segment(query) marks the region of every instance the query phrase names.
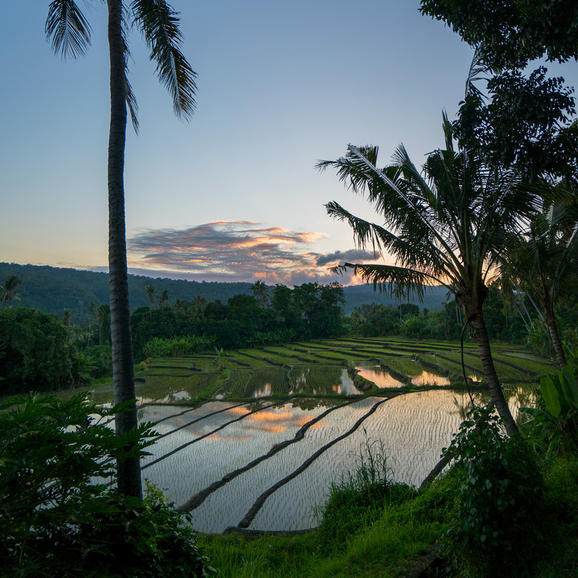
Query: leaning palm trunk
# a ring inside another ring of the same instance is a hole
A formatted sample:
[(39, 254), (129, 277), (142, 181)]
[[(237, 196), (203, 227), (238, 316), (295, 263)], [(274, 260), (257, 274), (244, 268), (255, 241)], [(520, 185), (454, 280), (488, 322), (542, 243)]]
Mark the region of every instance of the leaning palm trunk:
[[(126, 104), (125, 49), (122, 28), (122, 0), (108, 0), (108, 10), (109, 14), (108, 31), (110, 62), (110, 79), (111, 111), (108, 156), (109, 237), (109, 258), (111, 333), (114, 388), (114, 404), (125, 403), (129, 405), (126, 410), (116, 415), (115, 425), (117, 434), (122, 435), (137, 427), (137, 418), (133, 366), (133, 356), (130, 329), (130, 313), (128, 291), (125, 227), (124, 186), (124, 162), (127, 116)], [(118, 490), (123, 494), (142, 497), (142, 488), (139, 458), (118, 458)]]
[(496, 409), (506, 429), (508, 435), (513, 436), (519, 433), (517, 425), (512, 415), (506, 400), (495, 369), (487, 330), (481, 308), (471, 321), (476, 333), (479, 354), (483, 372), (492, 403)]
[(557, 361), (562, 370), (566, 365), (566, 359), (553, 309), (549, 300), (545, 300), (545, 305), (544, 318), (549, 331)]

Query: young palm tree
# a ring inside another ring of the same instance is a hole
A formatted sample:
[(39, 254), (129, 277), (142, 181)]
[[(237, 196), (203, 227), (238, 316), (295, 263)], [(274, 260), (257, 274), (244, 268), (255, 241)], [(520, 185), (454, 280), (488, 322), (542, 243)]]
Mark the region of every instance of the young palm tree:
[(527, 232), (522, 235), (513, 235), (508, 241), (505, 252), (500, 257), (500, 268), (503, 281), (506, 286), (512, 286), (532, 296), (532, 303), (537, 302), (540, 314), (548, 328), (558, 363), (562, 369), (567, 363), (555, 315), (555, 309), (561, 294), (573, 291), (576, 286), (576, 281), (578, 262), (578, 225), (576, 221), (576, 196), (573, 192), (573, 205), (562, 202), (548, 203), (543, 211), (534, 217)]
[(251, 292), (261, 307), (266, 308), (269, 302), (269, 293), (267, 285), (262, 281), (258, 280), (251, 288)]
[[(137, 129), (136, 104), (127, 75), (128, 47), (127, 43), (128, 17), (141, 30), (150, 50), (150, 57), (156, 64), (157, 76), (170, 92), (176, 113), (188, 116), (193, 112), (196, 87), (194, 72), (180, 50), (182, 39), (179, 27), (178, 15), (165, 0), (107, 0), (108, 16), (108, 36), (110, 67), (110, 96), (111, 110), (108, 153), (109, 255), (111, 329), (115, 404), (124, 402), (133, 409), (116, 415), (116, 430), (120, 435), (137, 427), (137, 419), (134, 383), (127, 272), (124, 196), (124, 158), (127, 117), (127, 108)], [(50, 3), (45, 30), (55, 52), (75, 57), (84, 53), (90, 43), (91, 31), (90, 26), (74, 0), (54, 0)], [(118, 459), (118, 488), (122, 493), (142, 497), (139, 458)]]
[(156, 301), (156, 291), (153, 285), (147, 285), (145, 288), (147, 297), (149, 301), (151, 308), (154, 308)]
[(169, 297), (168, 290), (164, 289), (161, 294), (159, 298), (158, 303), (159, 308), (163, 308), (168, 302), (169, 301)]
[(386, 251), (397, 258), (397, 265), (345, 263), (337, 269), (350, 269), (376, 287), (421, 293), (424, 285), (441, 284), (454, 294), (457, 302), (465, 309), (468, 322), (475, 328), (483, 371), (492, 401), (500, 415), (509, 434), (514, 435), (518, 430), (507, 404), (495, 370), (483, 313), (483, 306), (488, 293), (486, 284), (494, 269), (494, 256), (502, 251), (506, 232), (520, 230), (521, 220), (533, 214), (536, 198), (520, 187), (516, 175), (511, 172), (484, 166), (479, 159), (465, 151), (455, 150), (451, 124), (444, 114), (445, 149), (432, 152), (425, 163), (423, 176), (416, 168), (402, 145), (396, 150), (393, 164), (383, 169), (376, 168), (378, 149), (370, 146), (359, 148), (350, 145), (346, 156), (335, 161), (321, 161), (318, 168), (335, 167), (339, 177), (355, 192), (364, 193), (384, 220), (383, 226), (354, 216), (334, 201), (325, 206), (331, 217), (348, 222), (352, 228), (356, 242), (362, 248), (371, 245), (376, 253)]
[(0, 288), (0, 303), (4, 306), (11, 301), (19, 300), (20, 298), (17, 291), (18, 286), (21, 284), (21, 280), (13, 275), (9, 275), (5, 280), (3, 284)]

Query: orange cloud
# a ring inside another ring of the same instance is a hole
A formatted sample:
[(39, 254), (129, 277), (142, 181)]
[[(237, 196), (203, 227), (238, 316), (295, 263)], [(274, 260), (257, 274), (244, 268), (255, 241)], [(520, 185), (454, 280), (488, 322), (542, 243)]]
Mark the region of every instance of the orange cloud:
[(287, 430), (287, 426), (273, 425), (266, 425), (259, 429), (261, 429), (267, 432), (272, 433), (279, 433)]
[(230, 413), (234, 415), (245, 415), (251, 412), (250, 411), (249, 409), (245, 407), (234, 407), (236, 408), (231, 408), (227, 410), (227, 413)]
[(253, 221), (216, 221), (185, 229), (164, 229), (142, 232), (129, 239), (130, 268), (141, 269), (163, 270), (182, 274), (184, 278), (193, 279), (234, 281), (253, 281), (259, 279), (291, 285), (315, 281), (322, 283), (335, 281), (348, 282), (348, 278), (334, 274), (330, 268), (337, 257), (346, 256), (352, 252), (336, 253), (328, 255), (302, 249), (326, 236), (318, 232), (295, 232), (279, 226), (263, 227)]

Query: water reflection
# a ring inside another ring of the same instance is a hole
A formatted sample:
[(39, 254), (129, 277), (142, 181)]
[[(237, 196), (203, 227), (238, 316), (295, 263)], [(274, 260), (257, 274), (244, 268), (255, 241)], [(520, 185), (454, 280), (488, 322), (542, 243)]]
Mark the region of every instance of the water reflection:
[(254, 398), (268, 397), (271, 396), (272, 392), (272, 388), (271, 383), (266, 383), (260, 388), (254, 390), (253, 395)]
[[(354, 465), (365, 438), (382, 441), (385, 447), (389, 466), (395, 480), (418, 485), (437, 461), (442, 447), (447, 447), (471, 403), (467, 393), (448, 390), (435, 390), (401, 395), (385, 403), (363, 423), (363, 427), (333, 446), (300, 475), (271, 496), (250, 527), (255, 529), (284, 530), (310, 527), (316, 525), (315, 510), (326, 499), (331, 483), (336, 481)], [(294, 437), (297, 430), (327, 409), (319, 400), (299, 399), (297, 405), (288, 403), (251, 413), (258, 405), (234, 407), (225, 402), (211, 402), (189, 413), (177, 415), (158, 424), (159, 433), (167, 433), (189, 422), (188, 426), (161, 439), (151, 449), (153, 455), (144, 459), (144, 464), (204, 434), (209, 436), (144, 470), (145, 476), (167, 491), (169, 499), (180, 505), (193, 495), (236, 469), (265, 454), (276, 444)], [(366, 398), (335, 410), (308, 429), (303, 439), (289, 446), (236, 478), (213, 494), (193, 513), (194, 525), (199, 531), (218, 532), (238, 523), (261, 493), (294, 470), (321, 447), (349, 430), (353, 424), (371, 408), (378, 398)], [(528, 405), (534, 394), (523, 387), (512, 387), (507, 390), (508, 403), (515, 415), (518, 404)], [(141, 410), (143, 420), (169, 416), (171, 408), (167, 406), (150, 406)], [(485, 393), (475, 392), (475, 403), (487, 401)], [(243, 419), (212, 433), (218, 427), (244, 415)], [(217, 408), (227, 409), (219, 415), (209, 415)], [(192, 423), (197, 417), (207, 415), (207, 419)]]
[(232, 369), (229, 378), (223, 387), (227, 395), (234, 397), (251, 397), (256, 399), (268, 397), (275, 395), (293, 395), (297, 394), (310, 395), (357, 395), (361, 393), (348, 374), (347, 369), (339, 365), (328, 365), (317, 364), (313, 365), (299, 365), (288, 367), (263, 367), (250, 370), (244, 369)]
[(424, 370), (421, 374), (412, 378), (411, 381), (412, 384), (420, 386), (431, 385), (443, 386), (450, 385), (450, 381), (447, 377), (435, 374)]
[(391, 374), (384, 370), (379, 365), (365, 366), (361, 365), (356, 367), (360, 376), (374, 383), (379, 389), (396, 388), (402, 387), (404, 383), (392, 377)]

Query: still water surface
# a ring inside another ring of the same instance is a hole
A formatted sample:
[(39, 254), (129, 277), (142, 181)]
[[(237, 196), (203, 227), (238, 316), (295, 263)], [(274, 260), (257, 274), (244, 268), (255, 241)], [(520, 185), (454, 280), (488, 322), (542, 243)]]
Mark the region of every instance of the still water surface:
[[(392, 479), (418, 486), (439, 459), (442, 448), (447, 446), (462, 420), (468, 401), (467, 395), (446, 390), (432, 390), (401, 395), (386, 401), (352, 434), (322, 453), (305, 471), (271, 495), (256, 516), (249, 528), (261, 530), (295, 530), (313, 527), (319, 523), (318, 511), (327, 498), (332, 483), (337, 482), (353, 468), (365, 443), (378, 441), (385, 451)], [(168, 497), (178, 505), (232, 471), (265, 454), (277, 443), (293, 438), (298, 429), (330, 407), (316, 400), (301, 400), (283, 403), (251, 413), (260, 406), (256, 404), (235, 407), (230, 402), (210, 402), (193, 411), (171, 417), (183, 409), (169, 406), (153, 405), (141, 409), (141, 419), (153, 421), (164, 420), (155, 427), (164, 436), (149, 450), (154, 454), (143, 459), (144, 476), (165, 490)], [(192, 514), (195, 528), (202, 532), (220, 532), (239, 523), (261, 493), (292, 472), (317, 450), (347, 431), (381, 398), (370, 397), (334, 410), (307, 430), (303, 440), (290, 445), (215, 491)], [(152, 465), (146, 465), (172, 451), (176, 452)], [(515, 396), (509, 401), (515, 413), (518, 402)], [(261, 406), (269, 406), (271, 401), (261, 401)], [(197, 442), (189, 444), (202, 436), (207, 436)], [(208, 415), (219, 410), (226, 410), (214, 415)], [(345, 400), (330, 402), (337, 405)]]

